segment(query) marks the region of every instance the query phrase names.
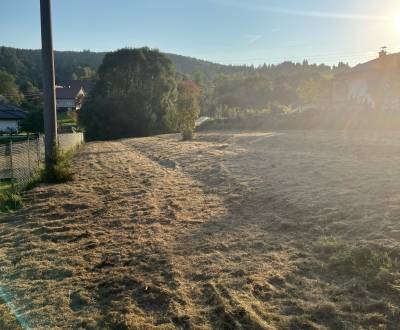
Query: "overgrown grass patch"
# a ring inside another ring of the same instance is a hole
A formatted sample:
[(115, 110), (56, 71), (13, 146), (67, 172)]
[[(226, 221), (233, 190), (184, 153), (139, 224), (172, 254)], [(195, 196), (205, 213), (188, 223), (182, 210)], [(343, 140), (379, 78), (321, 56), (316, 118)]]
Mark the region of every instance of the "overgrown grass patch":
[(0, 211), (3, 212), (7, 212), (17, 210), (21, 208), (22, 208), (23, 204), (22, 198), (20, 194), (18, 192), (14, 191), (8, 191), (4, 193), (0, 193)]
[(41, 173), (41, 181), (48, 183), (64, 183), (73, 180), (74, 176), (74, 173), (72, 169), (72, 156), (75, 150), (72, 150), (65, 152), (57, 148), (55, 152), (54, 163), (50, 166), (45, 166)]
[(10, 180), (4, 180), (0, 181), (0, 212), (7, 212), (16, 210), (21, 208), (23, 204), (21, 195), (18, 192), (15, 188), (12, 181)]
[(12, 190), (13, 189), (13, 185), (11, 180), (0, 180), (0, 194), (2, 194)]
[(72, 169), (72, 156), (75, 151), (75, 149), (65, 152), (57, 148), (56, 151), (54, 164), (50, 167), (45, 167), (34, 174), (26, 185), (22, 187), (14, 184), (10, 181), (0, 181), (0, 212), (8, 212), (17, 210), (23, 207), (23, 199), (20, 192), (32, 189), (41, 183), (64, 183), (73, 180), (74, 176), (74, 173)]
[(329, 269), (330, 270), (344, 276), (358, 280), (365, 285), (372, 288), (386, 289), (393, 288), (399, 289), (400, 279), (400, 260), (398, 260), (398, 253), (382, 248), (378, 248), (373, 246), (363, 245), (354, 245), (338, 240), (331, 238), (327, 238), (322, 240), (318, 241), (317, 246), (318, 250), (322, 253)]

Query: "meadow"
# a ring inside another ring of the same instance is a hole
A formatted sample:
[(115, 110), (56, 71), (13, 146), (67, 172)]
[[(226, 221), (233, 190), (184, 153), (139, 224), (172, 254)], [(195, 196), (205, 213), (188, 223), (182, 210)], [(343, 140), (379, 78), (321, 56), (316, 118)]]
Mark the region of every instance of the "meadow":
[(390, 131), (303, 131), (260, 131), (202, 132), (191, 142), (181, 142), (179, 135), (163, 135), (145, 138), (89, 143), (75, 155), (76, 180), (71, 183), (37, 187), (25, 194), (25, 208), (0, 219), (0, 284), (18, 309), (20, 318), (33, 328), (116, 329), (212, 329), (396, 329), (400, 321), (400, 266), (399, 261), (400, 241), (400, 133)]

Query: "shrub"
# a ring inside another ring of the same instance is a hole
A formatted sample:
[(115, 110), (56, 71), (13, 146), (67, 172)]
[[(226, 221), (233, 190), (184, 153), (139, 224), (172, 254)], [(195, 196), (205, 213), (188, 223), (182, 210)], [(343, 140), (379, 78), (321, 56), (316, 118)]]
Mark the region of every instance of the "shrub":
[(190, 81), (183, 81), (178, 84), (178, 98), (176, 104), (176, 108), (168, 114), (167, 119), (168, 126), (173, 130), (181, 132), (183, 140), (192, 140), (194, 132), (195, 126), (195, 122), (198, 117), (200, 113), (200, 102), (201, 90), (194, 82)]
[(193, 129), (185, 129), (182, 133), (182, 137), (184, 141), (189, 141), (193, 140), (194, 134), (194, 133)]

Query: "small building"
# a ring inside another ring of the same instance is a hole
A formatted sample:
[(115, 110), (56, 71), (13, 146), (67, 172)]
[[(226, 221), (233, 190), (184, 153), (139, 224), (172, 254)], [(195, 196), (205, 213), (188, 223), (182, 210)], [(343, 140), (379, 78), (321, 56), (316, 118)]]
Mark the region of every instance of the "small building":
[(80, 110), (84, 97), (89, 94), (93, 87), (93, 82), (86, 80), (74, 80), (69, 82), (64, 86), (57, 86), (56, 88), (57, 110), (61, 112), (72, 111), (76, 111)]
[(376, 59), (370, 61), (356, 66), (349, 71), (344, 73), (338, 74), (333, 81), (332, 99), (333, 105), (341, 107), (351, 104), (382, 111), (400, 111), (400, 53), (392, 54), (388, 54), (385, 48), (383, 48)]
[(26, 112), (21, 108), (12, 104), (0, 101), (0, 132), (3, 133), (11, 133), (9, 132), (17, 133), (20, 127), (20, 123), (26, 116)]
[(90, 93), (93, 88), (93, 82), (89, 80), (73, 80), (66, 84), (67, 87), (72, 88), (78, 89), (82, 88), (85, 94), (86, 95)]
[(86, 95), (83, 87), (73, 87), (67, 86), (69, 87), (56, 87), (56, 101), (57, 109), (59, 112), (76, 111), (81, 109), (83, 99)]

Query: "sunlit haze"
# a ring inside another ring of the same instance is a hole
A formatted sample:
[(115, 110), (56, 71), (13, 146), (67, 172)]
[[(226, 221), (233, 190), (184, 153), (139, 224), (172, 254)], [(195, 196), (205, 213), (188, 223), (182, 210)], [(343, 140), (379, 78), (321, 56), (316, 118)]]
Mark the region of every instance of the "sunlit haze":
[(397, 30), (397, 32), (399, 32), (400, 34), (400, 14), (398, 15), (394, 18), (394, 23)]

